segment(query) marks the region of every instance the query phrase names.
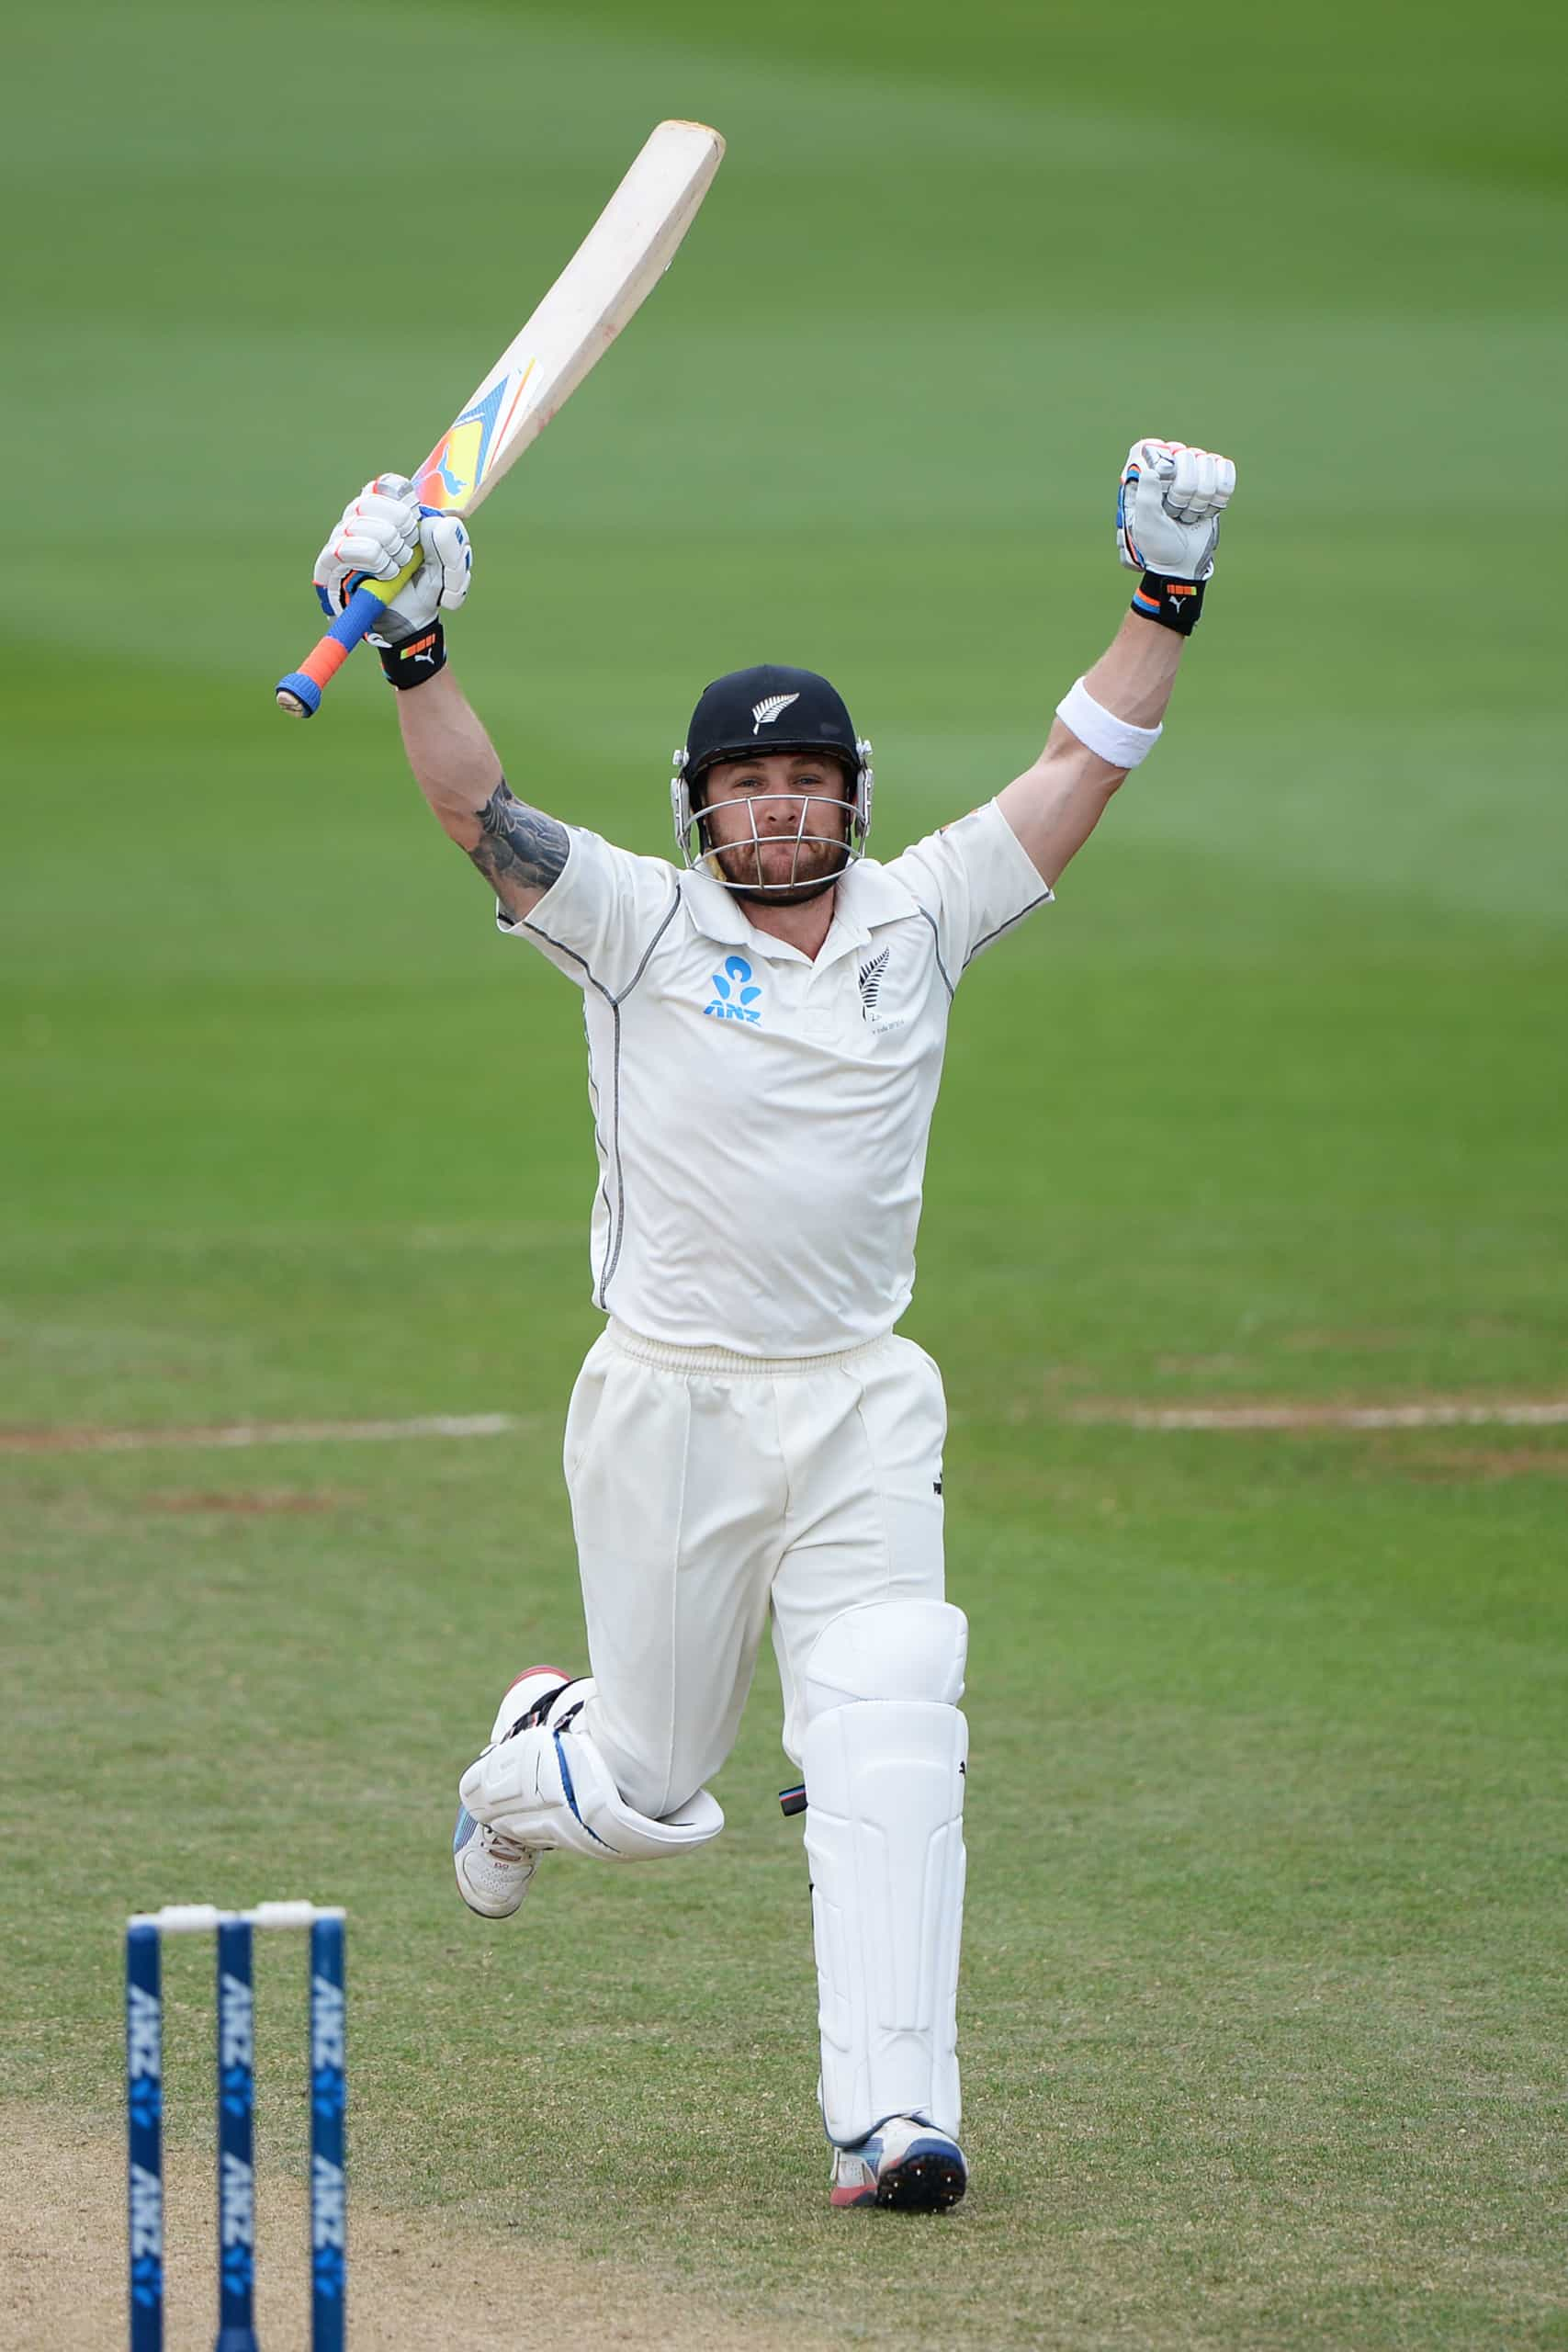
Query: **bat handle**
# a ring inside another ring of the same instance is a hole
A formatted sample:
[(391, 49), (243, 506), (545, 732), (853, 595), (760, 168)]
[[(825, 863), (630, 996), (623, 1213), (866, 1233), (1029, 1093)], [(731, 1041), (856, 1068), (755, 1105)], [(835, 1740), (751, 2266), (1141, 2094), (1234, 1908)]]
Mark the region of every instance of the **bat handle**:
[(378, 622), (386, 607), (419, 568), (418, 557), (392, 581), (364, 582), (299, 667), (280, 680), (275, 693), (278, 707), (288, 715), (308, 718), (319, 709), (323, 690), (354, 649)]

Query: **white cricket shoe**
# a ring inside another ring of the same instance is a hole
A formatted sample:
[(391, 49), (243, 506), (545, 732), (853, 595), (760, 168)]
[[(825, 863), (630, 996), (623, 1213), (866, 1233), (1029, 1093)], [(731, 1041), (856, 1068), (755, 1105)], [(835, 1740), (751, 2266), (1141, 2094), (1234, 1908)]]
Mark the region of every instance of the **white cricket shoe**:
[(830, 2182), (830, 2204), (834, 2207), (871, 2205), (908, 2211), (947, 2211), (964, 2197), (967, 2184), (967, 2165), (956, 2140), (917, 2117), (898, 2116), (888, 2119), (855, 2148), (835, 2148)]
[[(541, 1852), (479, 1822), (460, 1805), (453, 1838), (453, 1857), (458, 1892), (468, 1907), (480, 1917), (497, 1920), (513, 1916), (521, 1907)], [(553, 1700), (573, 1679), (552, 1668), (538, 1666), (516, 1677), (504, 1694), (491, 1737), (491, 1747), (516, 1731), (542, 1723)]]

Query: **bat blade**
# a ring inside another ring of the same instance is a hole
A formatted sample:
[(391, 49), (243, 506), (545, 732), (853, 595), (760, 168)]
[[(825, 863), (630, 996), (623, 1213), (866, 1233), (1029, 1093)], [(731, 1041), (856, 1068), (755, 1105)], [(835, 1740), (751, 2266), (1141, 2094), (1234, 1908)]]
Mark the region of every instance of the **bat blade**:
[(462, 514), (471, 513), (554, 416), (636, 311), (670, 263), (716, 174), (725, 148), (721, 135), (701, 124), (667, 120), (652, 133), (572, 260), (427, 458), (417, 477), (423, 503)]
[[(722, 135), (703, 124), (668, 119), (655, 129), (570, 262), (439, 440), (414, 477), (422, 504), (445, 512), (469, 515), (543, 430), (635, 313), (668, 266), (707, 191), (726, 149)], [(289, 715), (310, 717), (319, 706), (321, 689), (417, 568), (412, 564), (395, 580), (364, 584), (298, 671), (279, 682), (276, 699)]]

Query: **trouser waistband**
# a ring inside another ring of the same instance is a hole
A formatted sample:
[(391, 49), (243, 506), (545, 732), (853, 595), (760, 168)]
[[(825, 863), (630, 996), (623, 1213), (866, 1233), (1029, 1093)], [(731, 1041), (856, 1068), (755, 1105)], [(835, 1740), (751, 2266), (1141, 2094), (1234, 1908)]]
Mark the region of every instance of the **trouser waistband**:
[(776, 1378), (805, 1375), (859, 1364), (890, 1341), (891, 1332), (837, 1352), (785, 1358), (757, 1357), (718, 1347), (692, 1348), (649, 1339), (611, 1317), (604, 1336), (617, 1351), (639, 1362), (682, 1374), (755, 1375)]

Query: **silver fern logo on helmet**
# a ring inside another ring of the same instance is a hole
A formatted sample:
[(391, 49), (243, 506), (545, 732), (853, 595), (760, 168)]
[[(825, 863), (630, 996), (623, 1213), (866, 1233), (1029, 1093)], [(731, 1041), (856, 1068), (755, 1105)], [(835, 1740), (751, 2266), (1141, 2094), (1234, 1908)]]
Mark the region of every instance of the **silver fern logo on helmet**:
[(753, 737), (759, 736), (761, 725), (773, 722), (786, 708), (800, 699), (798, 691), (786, 694), (765, 697), (752, 707)]

